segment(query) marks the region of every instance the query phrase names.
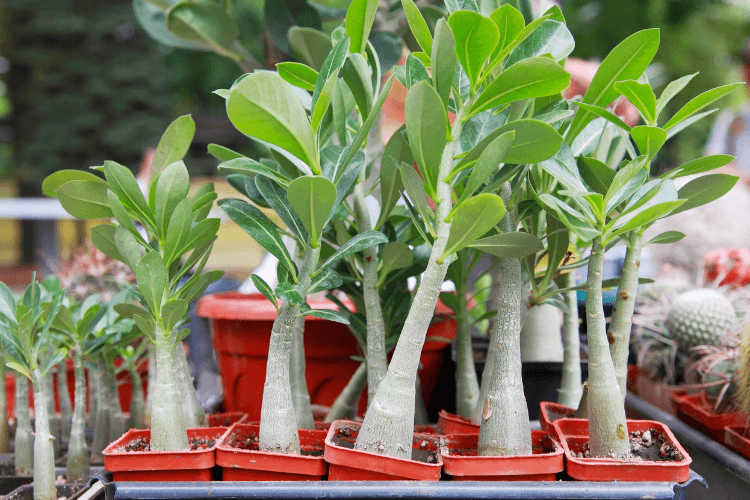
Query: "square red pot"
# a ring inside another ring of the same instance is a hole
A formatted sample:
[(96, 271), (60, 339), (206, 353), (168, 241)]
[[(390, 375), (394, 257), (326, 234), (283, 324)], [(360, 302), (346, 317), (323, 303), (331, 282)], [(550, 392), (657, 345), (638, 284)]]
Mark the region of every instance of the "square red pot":
[(568, 419), (564, 418), (553, 421), (553, 427), (564, 449), (566, 460), (566, 471), (570, 478), (587, 481), (624, 481), (635, 482), (645, 480), (659, 482), (683, 482), (688, 480), (690, 475), (690, 465), (692, 460), (667, 426), (660, 422), (647, 420), (627, 420), (628, 432), (639, 431), (645, 431), (655, 429), (666, 436), (667, 440), (674, 445), (683, 457), (682, 461), (662, 462), (623, 460), (608, 458), (578, 458), (571, 453), (578, 453), (589, 440), (588, 425), (588, 419)]
[[(327, 431), (299, 429), (299, 435), (302, 455), (257, 451), (257, 441), (260, 425), (238, 423), (231, 427), (216, 445), (216, 464), (222, 467), (222, 476), (224, 481), (320, 481), (328, 472), (328, 466), (323, 457), (324, 444)], [(251, 443), (256, 449), (247, 449), (233, 445), (243, 441)]]
[(738, 453), (746, 458), (750, 459), (750, 428), (747, 423), (742, 425), (733, 425), (725, 427), (725, 443), (727, 447)]
[(446, 412), (445, 410), (440, 410), (438, 420), (436, 427), (436, 432), (443, 435), (454, 434), (478, 434), (480, 426), (472, 422), (470, 419)]
[(723, 444), (725, 443), (725, 433), (724, 428), (728, 426), (742, 426), (747, 422), (748, 416), (741, 412), (723, 413), (716, 414), (713, 410), (713, 404), (704, 391), (696, 394), (686, 394), (676, 397), (675, 401), (677, 408), (677, 417), (682, 421), (716, 441)]
[(206, 439), (215, 441), (208, 447), (200, 449), (181, 451), (126, 451), (125, 447), (135, 439), (144, 439), (146, 444), (150, 443), (151, 429), (140, 430), (131, 429), (118, 439), (109, 445), (103, 452), (105, 470), (111, 473), (114, 481), (208, 481), (212, 480), (212, 469), (215, 464), (215, 443), (229, 429), (225, 427), (187, 429), (188, 440)]
[(540, 430), (533, 430), (532, 435), (532, 454), (524, 456), (477, 456), (478, 434), (455, 434), (445, 436), (445, 445), (440, 451), (446, 473), (458, 481), (493, 481), (497, 480), (514, 481), (555, 481), (558, 473), (564, 470), (564, 452), (562, 447), (551, 434)]
[(540, 403), (540, 424), (541, 430), (552, 433), (555, 433), (552, 429), (552, 423), (559, 418), (574, 418), (577, 411), (577, 409), (568, 407), (554, 402), (548, 402), (544, 401)]
[(329, 464), (329, 481), (381, 481), (404, 480), (439, 481), (443, 463), (438, 451), (440, 444), (440, 437), (436, 435), (413, 433), (412, 450), (433, 452), (435, 463), (391, 457), (375, 453), (352, 449), (362, 423), (343, 420), (339, 420), (332, 423), (325, 441), (325, 459)]

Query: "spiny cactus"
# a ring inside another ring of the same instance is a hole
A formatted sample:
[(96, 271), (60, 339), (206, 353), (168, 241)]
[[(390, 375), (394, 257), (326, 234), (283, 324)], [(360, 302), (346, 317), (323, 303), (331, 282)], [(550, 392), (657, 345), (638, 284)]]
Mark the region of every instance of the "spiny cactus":
[(677, 342), (680, 348), (686, 351), (693, 347), (703, 345), (721, 345), (721, 337), (728, 331), (737, 327), (737, 316), (730, 300), (723, 294), (715, 290), (703, 288), (689, 291), (679, 296), (672, 304), (667, 315), (666, 326), (669, 336)]

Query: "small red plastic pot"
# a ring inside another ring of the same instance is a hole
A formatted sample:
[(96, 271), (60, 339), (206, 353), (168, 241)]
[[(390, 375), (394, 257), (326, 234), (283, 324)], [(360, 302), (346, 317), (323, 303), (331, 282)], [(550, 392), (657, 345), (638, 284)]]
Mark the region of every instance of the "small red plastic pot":
[(722, 413), (715, 413), (713, 409), (714, 405), (704, 391), (696, 394), (686, 394), (676, 397), (677, 415), (678, 418), (695, 429), (701, 431), (707, 436), (720, 443), (725, 443), (725, 432), (724, 428), (728, 426), (744, 426), (748, 419), (748, 416), (742, 412)]
[(261, 451), (257, 449), (259, 425), (235, 424), (216, 444), (216, 464), (222, 467), (222, 476), (224, 481), (320, 481), (328, 472), (328, 466), (323, 457), (324, 444), (327, 432), (320, 430), (298, 430), (302, 454), (298, 455)]
[(240, 412), (227, 412), (221, 413), (207, 415), (208, 427), (230, 427), (236, 423), (244, 423), (247, 418), (247, 414)]
[(542, 431), (549, 432), (554, 432), (552, 429), (552, 422), (560, 418), (574, 418), (577, 411), (577, 409), (568, 407), (554, 402), (540, 402), (540, 426)]
[(563, 448), (551, 434), (540, 430), (533, 430), (532, 435), (532, 454), (524, 456), (477, 456), (478, 434), (455, 434), (445, 436), (446, 446), (440, 449), (445, 472), (457, 481), (493, 481), (497, 480), (514, 481), (555, 481), (558, 473), (564, 471), (564, 455)]
[(446, 412), (445, 410), (441, 410), (439, 413), (436, 429), (437, 433), (445, 435), (452, 434), (479, 434), (480, 425), (473, 423), (470, 419)]
[(386, 456), (375, 453), (352, 449), (357, 438), (361, 423), (343, 420), (333, 421), (325, 441), (325, 459), (329, 464), (329, 481), (383, 481), (404, 480), (439, 481), (443, 463), (438, 450), (440, 443), (440, 437), (428, 434), (413, 433), (412, 449), (420, 458), (410, 460)]
[(735, 287), (747, 285), (750, 281), (750, 251), (744, 248), (736, 248), (732, 247), (728, 249), (718, 248), (713, 250), (704, 256), (705, 279), (710, 282), (717, 280), (719, 277), (724, 276), (719, 285), (729, 285)]
[(564, 449), (566, 461), (566, 472), (571, 478), (584, 481), (623, 481), (634, 482), (646, 480), (657, 482), (686, 482), (690, 475), (690, 465), (692, 460), (667, 426), (660, 422), (647, 420), (627, 420), (628, 432), (656, 430), (682, 454), (682, 460), (660, 462), (650, 461), (621, 460), (610, 458), (579, 458), (572, 453), (580, 453), (589, 440), (587, 419), (567, 419), (563, 418), (553, 422), (553, 428)]
[(187, 429), (188, 440), (195, 449), (183, 451), (134, 451), (140, 448), (149, 447), (151, 429), (140, 430), (134, 429), (130, 430), (117, 440), (110, 444), (103, 452), (105, 470), (111, 473), (114, 481), (212, 481), (212, 469), (215, 464), (215, 444), (228, 429), (224, 427)]
[(743, 425), (733, 425), (725, 427), (725, 442), (726, 446), (746, 458), (750, 459), (750, 427), (747, 423)]

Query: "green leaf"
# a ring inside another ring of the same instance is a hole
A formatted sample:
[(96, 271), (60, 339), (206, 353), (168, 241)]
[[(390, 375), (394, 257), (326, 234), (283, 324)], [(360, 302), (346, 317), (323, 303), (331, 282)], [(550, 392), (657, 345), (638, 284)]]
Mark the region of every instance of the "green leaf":
[(338, 69), (328, 80), (322, 88), (315, 101), (311, 118), (311, 124), (316, 135), (319, 131), (324, 117), (327, 112), (331, 102), (332, 94), (338, 78)]
[(391, 137), (385, 146), (381, 160), (380, 169), (380, 175), (381, 187), (380, 191), (381, 199), (381, 209), (377, 223), (375, 225), (375, 229), (379, 229), (383, 225), (398, 201), (404, 188), (400, 173), (399, 168), (402, 163), (412, 164), (413, 160), (410, 148), (405, 139), (403, 134), (404, 126), (401, 126)]
[(124, 205), (134, 211), (141, 218), (141, 222), (154, 222), (151, 210), (131, 170), (124, 166), (112, 161), (104, 161), (104, 173), (110, 189), (115, 193)]
[(259, 244), (277, 258), (284, 267), (292, 274), (293, 280), (297, 282), (297, 270), (275, 226), (259, 209), (248, 203), (238, 199), (223, 199), (217, 203), (232, 220), (236, 223)]
[(278, 306), (276, 298), (270, 286), (258, 275), (252, 274), (251, 278), (255, 286), (272, 304), (278, 312)]
[(623, 224), (618, 224), (618, 220), (613, 221), (611, 232), (609, 235), (610, 238), (647, 226), (656, 220), (665, 216), (678, 210), (681, 205), (684, 205), (684, 200), (675, 200), (656, 204), (649, 207), (628, 218), (627, 222)]
[(731, 190), (737, 182), (738, 177), (726, 174), (708, 174), (691, 180), (678, 190), (679, 199), (685, 200), (685, 203), (671, 213), (675, 214), (704, 205), (719, 198)]
[(479, 8), (476, 0), (446, 0), (445, 5), (449, 13), (454, 13), (454, 12), (463, 10), (464, 11), (479, 12)]
[(432, 232), (432, 225), (433, 213), (427, 203), (427, 195), (425, 190), (425, 186), (415, 169), (410, 164), (402, 163), (399, 170), (402, 183), (411, 202), (414, 206), (423, 222), (430, 228), (430, 232)]
[(340, 286), (343, 282), (343, 278), (337, 273), (328, 267), (315, 276), (311, 283), (308, 293), (310, 295), (323, 291), (331, 290)]
[(357, 53), (364, 53), (365, 48), (371, 31), (379, 1), (377, 0), (353, 0), (346, 12), (345, 26), (346, 34), (351, 39), (351, 44), (349, 49), (352, 54)]
[(546, 211), (554, 214), (555, 218), (559, 220), (569, 229), (586, 242), (599, 235), (599, 231), (592, 226), (592, 222), (584, 215), (557, 198), (547, 193), (537, 195), (533, 190), (529, 190), (538, 202)]
[(646, 159), (642, 156), (633, 160), (619, 170), (615, 175), (604, 197), (605, 209), (605, 213), (609, 214), (621, 204), (630, 198), (648, 179), (648, 173), (645, 169)]
[(0, 315), (4, 316), (11, 323), (16, 324), (16, 301), (10, 289), (2, 282), (0, 282)]
[(543, 242), (535, 236), (528, 233), (513, 231), (514, 232), (503, 233), (479, 239), (468, 246), (486, 253), (503, 258), (522, 258), (528, 255), (537, 253), (544, 249)]
[(570, 75), (556, 62), (546, 57), (534, 57), (522, 60), (505, 70), (492, 82), (476, 100), (470, 111), (470, 115), (474, 115), (482, 111), (504, 104), (523, 99), (527, 99), (553, 95), (565, 90), (570, 84)]
[(406, 16), (409, 27), (418, 44), (426, 54), (431, 54), (433, 41), (432, 36), (426, 22), (413, 0), (401, 0), (402, 7)]
[(148, 316), (134, 315), (133, 318), (139, 330), (153, 342), (156, 343), (155, 334), (155, 325), (152, 319)]
[(44, 195), (52, 197), (57, 197), (56, 193), (57, 189), (67, 182), (75, 180), (99, 183), (106, 186), (106, 182), (98, 176), (87, 171), (66, 169), (54, 172), (45, 178), (42, 184), (42, 190)]
[(673, 127), (667, 132), (667, 140), (683, 130), (688, 127), (700, 120), (716, 112), (720, 108), (716, 108), (700, 113), (693, 115), (677, 124)]
[(491, 20), (475, 12), (461, 10), (453, 13), (447, 19), (456, 41), (456, 54), (469, 79), (471, 91), (473, 93), (483, 65), (492, 53), (498, 43), (500, 35), (496, 24)]
[(378, 272), (379, 276), (377, 287), (381, 286), (388, 274), (394, 270), (406, 268), (412, 265), (414, 260), (412, 250), (405, 242), (395, 241), (386, 244), (382, 251), (381, 258), (382, 265)]
[(251, 176), (255, 174), (268, 177), (287, 187), (291, 180), (290, 178), (252, 159), (243, 157), (223, 162), (218, 165), (218, 170), (225, 170), (231, 172), (235, 172), (247, 176)]
[(315, 317), (348, 325), (350, 324), (348, 317), (338, 311), (322, 309), (309, 309), (301, 313), (297, 316), (310, 316)]
[(683, 239), (686, 235), (678, 231), (666, 231), (654, 237), (643, 246), (647, 246), (653, 244), (669, 244), (674, 243)]
[(573, 191), (586, 191), (580, 176), (575, 159), (572, 152), (566, 142), (561, 142), (557, 151), (551, 158), (543, 160), (539, 164), (542, 168), (559, 182), (567, 188)]
[(446, 247), (437, 262), (441, 262), (448, 256), (473, 243), (491, 229), (497, 225), (506, 213), (506, 208), (501, 198), (494, 194), (484, 193), (469, 199), (456, 209), (451, 222), (451, 228)]
[(547, 267), (540, 287), (543, 291), (551, 283), (561, 263), (565, 257), (569, 247), (570, 235), (567, 229), (563, 223), (554, 217), (547, 217)]
[(457, 207), (476, 192), (476, 191), (499, 167), (503, 161), (505, 156), (512, 146), (515, 139), (515, 131), (511, 130), (498, 137), (484, 149), (470, 174), (461, 196), (454, 206)]
[(630, 80), (619, 81), (614, 83), (614, 89), (627, 98), (640, 112), (647, 124), (655, 124), (656, 118), (656, 107), (657, 105), (656, 98), (650, 85), (638, 82), (632, 79)]
[(91, 228), (91, 239), (95, 247), (109, 257), (121, 262), (126, 262), (125, 260), (118, 250), (114, 238), (116, 227), (111, 224), (101, 224)]
[(163, 321), (166, 330), (171, 332), (176, 326), (187, 314), (189, 307), (188, 302), (182, 299), (174, 299), (165, 303), (161, 311)]
[(318, 72), (308, 66), (307, 65), (295, 62), (283, 62), (276, 65), (279, 76), (289, 83), (299, 88), (310, 91), (314, 90), (316, 80), (318, 76)]
[(28, 379), (33, 380), (33, 378), (30, 372), (24, 367), (20, 364), (14, 361), (10, 361), (6, 363), (6, 366), (14, 370), (27, 377)]
[(424, 81), (413, 86), (408, 92), (405, 104), (406, 127), (410, 148), (425, 182), (427, 192), (434, 198), (437, 184), (437, 179), (440, 163), (448, 132), (448, 118), (441, 99), (434, 88)]
[(709, 90), (693, 98), (680, 109), (663, 127), (666, 131), (670, 129), (699, 111), (738, 88), (744, 87), (745, 83), (740, 82), (732, 84), (726, 85)]
[(423, 63), (416, 57), (412, 54), (408, 54), (405, 65), (405, 71), (406, 85), (407, 89), (422, 81), (430, 81), (430, 77), (428, 72)]
[(153, 181), (162, 171), (166, 166), (183, 159), (188, 151), (195, 133), (195, 123), (190, 115), (183, 115), (172, 122), (163, 134), (158, 145), (153, 158), (151, 167), (150, 180)]
[(216, 234), (220, 226), (220, 219), (216, 218), (211, 218), (200, 221), (190, 229), (178, 254), (181, 255), (195, 247), (199, 246), (212, 239)]
[(349, 154), (349, 148), (341, 146), (328, 145), (321, 153), (323, 175), (330, 180), (336, 185), (337, 195), (334, 206), (338, 207), (342, 200), (346, 197), (355, 181), (358, 177), (364, 165), (365, 157), (364, 151), (358, 151), (348, 164), (348, 166), (343, 166), (345, 161)]
[(125, 319), (132, 319), (136, 315), (146, 316), (150, 313), (141, 307), (134, 304), (128, 303), (120, 303), (112, 306), (116, 313), (120, 316)]
[(490, 18), (496, 25), (499, 31), (499, 40), (497, 45), (491, 56), (491, 60), (494, 61), (498, 54), (509, 46), (514, 40), (523, 30), (525, 26), (523, 15), (509, 4), (505, 4), (491, 12)]
[(672, 179), (684, 176), (707, 172), (724, 166), (730, 163), (734, 160), (734, 157), (729, 155), (713, 155), (709, 156), (701, 157), (686, 163), (668, 172), (659, 177)]
[(227, 102), (227, 114), (230, 120), (238, 130), (249, 137), (274, 145), (291, 154), (306, 164), (316, 173), (320, 172), (315, 135), (302, 104), (294, 93), (277, 74), (269, 72), (258, 72), (247, 75), (234, 86)]
[(657, 117), (665, 107), (667, 103), (685, 87), (698, 73), (693, 73), (695, 74), (685, 76), (669, 83), (662, 92), (657, 103), (656, 112)]
[(592, 190), (603, 195), (606, 194), (617, 173), (604, 163), (593, 158), (589, 158), (581, 155), (578, 159), (578, 168), (581, 178), (588, 186)]
[(237, 158), (241, 158), (245, 156), (243, 155), (223, 146), (216, 144), (211, 143), (207, 147), (208, 153), (216, 159), (222, 162)]
[(336, 186), (329, 179), (321, 177), (302, 176), (291, 182), (287, 191), (287, 201), (297, 214), (310, 237), (312, 247), (317, 248), (320, 243), (320, 238), (330, 213), (334, 207), (337, 196)]
[(173, 2), (168, 0), (161, 2), (158, 0), (133, 0), (133, 7), (135, 16), (141, 26), (148, 34), (148, 35), (159, 43), (171, 47), (184, 48), (194, 50), (207, 50), (203, 44), (192, 43), (188, 41), (180, 39), (169, 31), (166, 21), (166, 12)]
[(113, 214), (120, 225), (123, 226), (132, 233), (140, 241), (145, 242), (135, 226), (131, 218), (117, 196), (113, 192), (108, 190), (107, 195), (108, 201)]
[(192, 0), (175, 3), (166, 13), (166, 19), (170, 32), (179, 38), (193, 43), (203, 45), (226, 57), (231, 58), (237, 62), (241, 57), (234, 52), (233, 45), (239, 35), (239, 28), (233, 18), (217, 3), (207, 0)]
[(75, 217), (83, 219), (89, 219), (112, 218), (113, 215), (108, 203), (107, 196), (108, 188), (106, 184), (84, 180), (73, 180), (65, 183), (59, 187), (56, 191), (57, 196), (63, 208), (70, 214)]
[(287, 193), (281, 186), (269, 178), (262, 176), (256, 176), (255, 181), (256, 187), (268, 203), (274, 210), (302, 245), (306, 244), (307, 240), (308, 234), (301, 220), (291, 208), (287, 200)]
[(322, 67), (325, 60), (332, 48), (331, 38), (325, 33), (313, 27), (297, 26), (292, 26), (288, 31), (288, 43), (292, 52), (302, 61), (318, 72)]
[(564, 23), (551, 19), (547, 19), (537, 28), (522, 42), (512, 51), (505, 62), (505, 66), (508, 67), (523, 59), (550, 54), (555, 61), (562, 61), (572, 52), (575, 47), (575, 42), (572, 35)]
[(341, 259), (350, 255), (361, 251), (374, 245), (388, 243), (388, 238), (379, 231), (364, 231), (354, 236), (336, 250), (319, 268), (313, 275), (319, 274), (322, 270), (330, 267)]
[(629, 126), (622, 120), (611, 112), (603, 108), (594, 105), (588, 104), (581, 102), (573, 102), (578, 106), (592, 113), (605, 119), (629, 133), (631, 132), (631, 127)]
[(333, 48), (326, 58), (320, 71), (315, 83), (315, 88), (313, 92), (311, 104), (312, 109), (314, 109), (323, 89), (334, 75), (337, 75), (347, 58), (350, 40), (346, 36)]
[(641, 126), (636, 126), (631, 131), (631, 135), (641, 154), (646, 156), (649, 161), (656, 155), (663, 145), (667, 138), (667, 134), (665, 130), (659, 127)]
[(170, 221), (166, 231), (164, 249), (164, 260), (167, 267), (168, 267), (181, 256), (181, 252), (191, 230), (193, 218), (192, 203), (189, 198), (185, 198), (177, 204), (170, 218)]
[(435, 29), (435, 35), (431, 55), (431, 65), (433, 85), (444, 104), (447, 107), (456, 68), (457, 61), (456, 50), (456, 41), (448, 23), (442, 18), (437, 21)]
[(274, 291), (275, 296), (281, 298), (285, 302), (293, 304), (305, 304), (305, 299), (294, 285), (286, 282), (280, 282)]
[(164, 262), (161, 256), (155, 251), (151, 251), (141, 258), (135, 270), (135, 273), (139, 292), (148, 305), (151, 310), (158, 314), (161, 309), (161, 303), (165, 288), (167, 277), (167, 270)]
[[(659, 29), (646, 29), (638, 32), (628, 37), (614, 48), (604, 59), (598, 69), (583, 99), (584, 103), (606, 108), (619, 94), (613, 85), (618, 81), (639, 78), (651, 62), (659, 46)], [(579, 110), (566, 134), (566, 138), (573, 140), (596, 115), (586, 110)]]
[(115, 231), (114, 236), (114, 242), (119, 253), (122, 257), (122, 261), (126, 263), (131, 270), (134, 272), (142, 257), (141, 252), (141, 247), (133, 234), (123, 226), (119, 226)]
[(159, 233), (162, 237), (166, 236), (168, 226), (173, 212), (178, 203), (187, 198), (189, 187), (189, 175), (185, 165), (182, 161), (178, 161), (166, 167), (156, 181), (154, 210), (156, 225)]
[(363, 119), (366, 119), (372, 107), (373, 101), (373, 91), (371, 75), (371, 71), (364, 57), (360, 53), (356, 53), (349, 56), (343, 66), (343, 76), (344, 80), (354, 96), (354, 97)]
[(222, 277), (225, 271), (213, 270), (199, 275), (197, 274), (193, 275), (198, 279), (191, 283), (189, 279), (190, 286), (185, 286), (180, 290), (179, 297), (190, 303), (200, 297), (209, 285)]

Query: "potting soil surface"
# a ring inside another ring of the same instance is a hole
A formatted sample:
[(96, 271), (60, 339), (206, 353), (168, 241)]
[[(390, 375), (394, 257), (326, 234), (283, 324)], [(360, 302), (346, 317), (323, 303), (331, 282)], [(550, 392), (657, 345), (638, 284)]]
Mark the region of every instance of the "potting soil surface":
[[(141, 437), (130, 441), (124, 445), (114, 449), (113, 451), (117, 453), (132, 452), (155, 451), (150, 448), (150, 439), (146, 437)], [(195, 451), (207, 449), (213, 447), (217, 438), (199, 437), (191, 437), (189, 440), (190, 451)]]
[[(630, 445), (633, 461), (674, 462), (682, 461), (684, 458), (678, 449), (670, 442), (665, 434), (655, 429), (651, 429), (646, 431), (634, 431), (630, 433)], [(578, 458), (593, 458), (590, 453), (588, 440), (584, 442), (574, 439), (568, 439), (568, 444), (573, 455)]]
[[(244, 432), (237, 430), (228, 439), (227, 444), (232, 447), (252, 451), (258, 451), (258, 438), (257, 434)], [(301, 450), (300, 454), (304, 456), (324, 456), (324, 449), (323, 445), (317, 446), (313, 446), (301, 444)]]
[[(553, 453), (559, 449), (557, 444), (553, 441), (549, 435), (545, 434), (541, 441), (542, 442), (534, 442), (532, 448), (532, 455), (539, 455)], [(478, 456), (478, 450), (475, 448), (455, 448), (448, 446), (449, 455), (460, 456)]]
[[(411, 460), (434, 464), (438, 462), (438, 457), (435, 442), (419, 437), (419, 435), (415, 435), (414, 440), (414, 445), (412, 451)], [(354, 445), (358, 434), (357, 430), (347, 426), (341, 426), (333, 437), (334, 444), (348, 449), (354, 449)]]

